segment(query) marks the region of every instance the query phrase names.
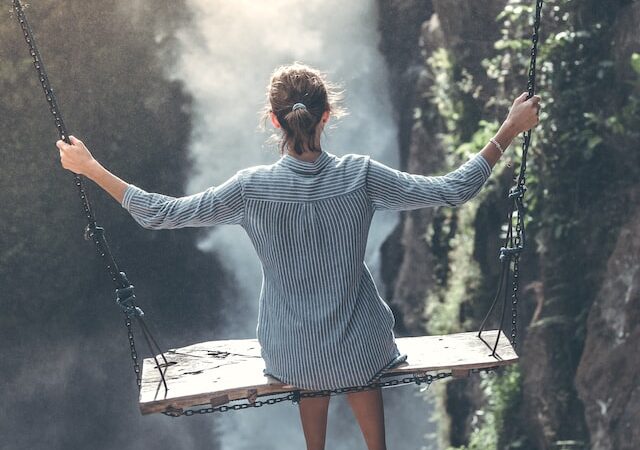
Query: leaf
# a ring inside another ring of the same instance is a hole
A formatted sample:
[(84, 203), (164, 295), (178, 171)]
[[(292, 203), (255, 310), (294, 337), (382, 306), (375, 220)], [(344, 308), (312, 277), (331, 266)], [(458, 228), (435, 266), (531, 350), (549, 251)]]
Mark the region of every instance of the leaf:
[(636, 73), (640, 75), (640, 54), (638, 53), (633, 53), (631, 56), (631, 65), (633, 69)]
[(596, 135), (589, 138), (587, 142), (587, 146), (589, 150), (593, 150), (594, 149), (603, 142), (603, 141), (602, 137)]

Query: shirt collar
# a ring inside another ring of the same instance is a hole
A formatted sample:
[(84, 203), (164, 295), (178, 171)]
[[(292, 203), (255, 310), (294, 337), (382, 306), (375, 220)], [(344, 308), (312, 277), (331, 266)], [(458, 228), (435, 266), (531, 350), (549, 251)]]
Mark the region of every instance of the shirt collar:
[(304, 161), (296, 158), (287, 153), (282, 156), (279, 162), (284, 166), (297, 173), (310, 175), (319, 173), (330, 162), (331, 158), (327, 152), (323, 150), (317, 158), (313, 161)]

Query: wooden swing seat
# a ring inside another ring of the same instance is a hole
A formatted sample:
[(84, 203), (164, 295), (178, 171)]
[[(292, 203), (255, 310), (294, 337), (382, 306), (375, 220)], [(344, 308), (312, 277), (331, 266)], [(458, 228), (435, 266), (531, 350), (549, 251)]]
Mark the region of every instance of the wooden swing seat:
[[(263, 375), (264, 363), (260, 355), (260, 347), (256, 339), (242, 339), (204, 342), (181, 348), (168, 350), (165, 354), (168, 364), (162, 368), (169, 390), (165, 389), (153, 358), (144, 359), (139, 403), (142, 414), (156, 413), (176, 409), (184, 409), (199, 405), (218, 406), (236, 400), (246, 399), (251, 402), (260, 396), (292, 392), (298, 390), (295, 386), (279, 383)], [(507, 338), (502, 331), (495, 357), (490, 354), (497, 335), (497, 330), (483, 331), (481, 340), (475, 331), (446, 335), (408, 337), (396, 339), (399, 351), (408, 355), (408, 361), (386, 373), (400, 375), (423, 374), (429, 372), (450, 372), (455, 377), (467, 376), (471, 369), (480, 369), (508, 365), (517, 362), (518, 357)]]

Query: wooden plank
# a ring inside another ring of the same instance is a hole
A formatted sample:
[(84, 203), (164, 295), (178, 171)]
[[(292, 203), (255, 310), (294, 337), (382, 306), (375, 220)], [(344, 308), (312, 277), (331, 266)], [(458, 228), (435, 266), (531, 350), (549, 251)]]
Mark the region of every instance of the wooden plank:
[[(140, 409), (143, 414), (157, 413), (171, 409), (183, 409), (198, 405), (218, 406), (234, 400), (247, 399), (253, 401), (260, 396), (294, 391), (296, 387), (275, 382), (263, 375), (264, 364), (260, 354), (260, 347), (256, 339), (245, 339), (204, 342), (181, 348), (169, 350), (165, 355), (170, 364), (163, 369), (169, 390), (165, 391), (153, 358), (146, 358), (143, 363), (140, 397)], [(409, 356), (407, 362), (389, 371), (393, 374), (404, 374), (434, 372), (451, 372), (456, 376), (466, 376), (470, 370), (513, 364), (518, 358), (507, 338), (502, 332), (496, 353), (497, 357), (491, 356), (491, 349), (498, 332), (491, 330), (483, 332), (482, 340), (477, 337), (477, 332), (462, 333), (446, 335), (397, 338), (398, 349)]]

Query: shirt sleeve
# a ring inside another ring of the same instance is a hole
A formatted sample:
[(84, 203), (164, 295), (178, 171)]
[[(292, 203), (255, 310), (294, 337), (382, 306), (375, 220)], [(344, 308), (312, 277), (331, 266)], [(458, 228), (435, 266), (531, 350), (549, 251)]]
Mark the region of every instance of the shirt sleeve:
[(368, 194), (376, 210), (409, 210), (435, 206), (457, 206), (466, 202), (475, 196), (489, 177), (491, 173), (491, 167), (484, 157), (479, 153), (453, 171), (443, 176), (426, 176), (399, 171), (372, 159), (369, 163), (366, 186)]
[(155, 193), (149, 193), (133, 185), (129, 185), (125, 192), (122, 205), (142, 227), (150, 229), (171, 229), (187, 227), (200, 227), (221, 224), (238, 224), (242, 222), (244, 215), (244, 202), (240, 174), (236, 173), (233, 177), (219, 185), (193, 195), (177, 198)]

